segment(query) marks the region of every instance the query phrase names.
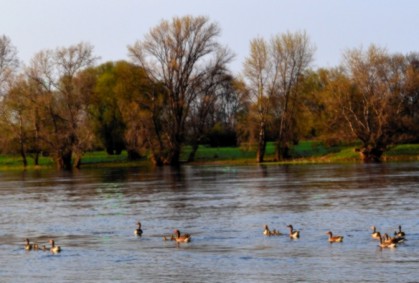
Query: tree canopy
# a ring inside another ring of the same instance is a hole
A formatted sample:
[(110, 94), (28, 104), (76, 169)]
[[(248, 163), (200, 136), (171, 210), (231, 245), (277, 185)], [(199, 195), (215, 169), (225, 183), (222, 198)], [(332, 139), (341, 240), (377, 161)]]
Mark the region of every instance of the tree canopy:
[[(191, 106), (199, 97), (199, 93), (206, 90), (205, 84), (212, 81), (217, 82), (219, 74), (227, 70), (226, 64), (232, 59), (229, 50), (218, 43), (217, 38), (221, 32), (217, 24), (211, 23), (207, 17), (198, 17), (186, 16), (181, 18), (176, 17), (171, 21), (164, 20), (157, 26), (151, 29), (143, 41), (138, 41), (133, 45), (129, 47), (130, 57), (146, 71), (151, 81), (160, 83), (163, 87), (166, 104), (164, 114), (160, 118), (161, 120), (159, 134), (154, 136), (157, 140), (150, 143), (152, 154), (152, 160), (157, 164), (168, 164), (175, 165), (179, 163), (182, 145), (184, 144), (186, 135), (186, 125), (190, 115)], [(151, 138), (152, 134), (144, 133)]]
[(130, 159), (148, 158), (155, 165), (180, 165), (182, 148), (188, 145), (192, 149), (185, 161), (193, 161), (199, 145), (205, 144), (213, 146), (240, 145), (244, 148), (256, 148), (256, 162), (264, 162), (267, 141), (276, 142), (275, 160), (292, 157), (290, 149), (302, 139), (318, 139), (330, 144), (351, 142), (360, 144), (358, 151), (364, 161), (380, 161), (383, 153), (396, 144), (419, 141), (419, 54), (414, 52), (407, 54), (390, 54), (386, 49), (373, 45), (366, 49), (360, 48), (344, 51), (342, 64), (331, 68), (310, 69), (316, 49), (305, 32), (288, 32), (275, 35), (268, 39), (257, 37), (250, 41), (249, 55), (244, 59), (242, 74), (233, 74), (228, 67), (234, 54), (219, 42), (220, 27), (206, 17), (184, 16), (162, 21), (148, 32), (144, 37), (128, 47), (130, 61), (109, 62), (98, 65), (93, 46), (84, 42), (54, 49), (40, 50), (24, 68), (19, 63), (16, 48), (7, 36), (0, 36), (0, 131), (0, 142), (2, 153), (20, 154), (25, 167), (31, 157), (37, 165), (41, 154), (52, 158), (59, 169), (69, 169), (80, 166), (83, 154), (91, 149), (104, 149), (110, 154), (119, 154), (125, 149)]

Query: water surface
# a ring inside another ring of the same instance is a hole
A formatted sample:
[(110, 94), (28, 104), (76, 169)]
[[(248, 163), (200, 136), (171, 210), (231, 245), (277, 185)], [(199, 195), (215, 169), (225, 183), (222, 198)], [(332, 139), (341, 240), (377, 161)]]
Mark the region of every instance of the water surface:
[[(419, 162), (409, 163), (269, 166), (185, 166), (179, 169), (167, 168), (149, 170), (141, 169), (86, 169), (70, 173), (59, 173), (51, 171), (14, 172), (0, 172), (0, 274), (1, 282), (273, 282), (417, 282), (419, 277)], [(383, 233), (393, 233), (400, 223), (407, 234), (407, 241), (394, 250), (382, 250), (371, 236), (370, 226), (375, 225)], [(23, 247), (25, 237), (44, 245), (53, 237), (63, 250), (59, 255), (38, 251), (26, 252)], [(302, 233), (299, 240), (290, 240), (287, 236), (267, 237), (262, 235), (264, 223), (287, 234), (286, 225), (291, 224)], [(170, 241), (163, 241), (161, 237), (170, 235), (175, 227), (192, 235), (192, 243), (178, 245)], [(329, 244), (325, 233), (330, 230), (345, 237), (342, 244)], [(133, 233), (138, 219), (143, 223), (144, 236), (138, 239)]]

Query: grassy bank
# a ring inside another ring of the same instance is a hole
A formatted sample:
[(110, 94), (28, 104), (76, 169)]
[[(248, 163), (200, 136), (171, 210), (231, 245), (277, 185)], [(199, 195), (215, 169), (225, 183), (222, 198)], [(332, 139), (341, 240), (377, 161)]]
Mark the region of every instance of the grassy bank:
[[(255, 163), (256, 155), (256, 150), (247, 150), (235, 147), (212, 148), (210, 147), (200, 146), (200, 147), (196, 154), (195, 162), (204, 163), (216, 162), (223, 163)], [(314, 160), (318, 160), (318, 162), (326, 162), (326, 156), (336, 154), (343, 149), (340, 147), (326, 147), (320, 143), (308, 141), (304, 141), (293, 147), (291, 151), (293, 158), (292, 160), (286, 161), (287, 163), (302, 162), (313, 162)], [(275, 146), (274, 143), (268, 143), (264, 160), (268, 163), (274, 161)], [(190, 151), (186, 148), (184, 152), (184, 156)], [(356, 159), (357, 155), (352, 157)]]
[[(344, 146), (326, 147), (323, 143), (308, 141), (303, 141), (292, 148), (291, 152), (293, 159), (280, 163), (317, 163), (350, 162), (359, 162), (359, 155), (354, 151), (355, 146)], [(195, 157), (195, 163), (200, 164), (204, 163), (223, 164), (250, 164), (255, 163), (256, 150), (247, 150), (237, 147), (227, 147), (213, 148), (204, 146), (200, 146)], [(87, 152), (82, 160), (82, 166), (85, 167), (99, 166), (104, 167), (114, 167), (119, 166), (123, 167), (136, 166), (148, 166), (149, 162), (147, 160), (137, 161), (128, 161), (126, 151), (119, 155), (108, 155), (105, 151)], [(419, 144), (406, 144), (396, 146), (384, 154), (383, 161), (419, 160)], [(21, 156), (8, 156), (0, 155), (0, 170), (15, 169), (23, 169)], [(275, 149), (273, 143), (268, 143), (266, 151), (266, 155), (265, 159), (267, 163), (273, 162)], [(53, 168), (54, 164), (49, 157), (41, 157), (40, 162), (40, 168)], [(189, 147), (185, 147), (183, 151), (181, 159), (186, 160), (191, 150)], [(28, 158), (29, 165), (28, 168), (35, 168), (32, 158)]]
[[(359, 154), (355, 150), (355, 145), (327, 147), (322, 143), (310, 141), (304, 141), (293, 147), (291, 151), (292, 159), (278, 163), (316, 163), (339, 162), (360, 162)], [(215, 148), (200, 146), (195, 158), (195, 162), (202, 163), (233, 163), (237, 164), (242, 163), (255, 163), (256, 154), (255, 150), (246, 150), (235, 147), (230, 147)], [(399, 145), (386, 152), (383, 157), (383, 161), (410, 160), (419, 160), (419, 144), (409, 144), (405, 145)], [(268, 143), (266, 150), (265, 160), (267, 163), (274, 162), (274, 154), (275, 150), (274, 143)], [(186, 160), (189, 149), (185, 148), (182, 159)]]

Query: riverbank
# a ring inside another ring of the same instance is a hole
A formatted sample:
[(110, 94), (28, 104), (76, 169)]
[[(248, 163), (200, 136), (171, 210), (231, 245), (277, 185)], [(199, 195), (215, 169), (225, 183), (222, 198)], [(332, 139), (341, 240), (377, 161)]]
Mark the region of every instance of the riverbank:
[[(337, 163), (360, 162), (359, 154), (355, 151), (356, 145), (347, 145), (328, 147), (319, 142), (305, 141), (293, 147), (291, 154), (293, 158), (289, 160), (278, 162), (274, 160), (274, 143), (268, 143), (266, 150), (265, 160), (264, 164), (291, 164), (314, 163)], [(256, 164), (255, 157), (256, 155), (255, 150), (249, 150), (238, 147), (222, 147), (216, 148), (200, 146), (196, 153), (195, 160), (192, 164), (232, 164), (236, 165), (245, 164)], [(109, 155), (103, 151), (95, 151), (93, 152), (87, 152), (82, 159), (82, 168), (85, 167), (145, 167), (150, 165), (149, 160), (129, 161), (125, 151), (120, 155)], [(396, 146), (385, 153), (382, 158), (383, 162), (404, 161), (414, 161), (419, 160), (419, 144), (406, 144)], [(20, 156), (2, 156), (0, 158), (0, 170), (4, 170), (23, 169), (22, 162)], [(27, 169), (34, 169), (53, 168), (54, 164), (49, 157), (41, 157), (39, 166), (34, 166), (32, 159), (28, 158), (29, 164)], [(185, 146), (182, 156), (182, 160), (186, 161), (191, 149)]]

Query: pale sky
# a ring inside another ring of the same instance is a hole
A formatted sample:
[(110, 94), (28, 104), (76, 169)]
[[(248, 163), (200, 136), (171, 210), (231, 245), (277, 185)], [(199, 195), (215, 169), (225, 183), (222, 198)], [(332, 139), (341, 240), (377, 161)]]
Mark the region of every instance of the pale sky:
[(341, 61), (343, 51), (347, 49), (366, 47), (373, 43), (393, 53), (397, 52), (405, 54), (414, 51), (419, 51), (419, 1), (415, 0), (258, 0), (0, 0), (0, 35), (7, 35), (17, 48), (20, 60), (27, 64), (36, 52), (43, 50), (69, 46), (83, 41), (91, 43), (95, 48), (95, 55), (102, 59), (98, 62), (127, 60), (127, 46), (143, 38), (146, 33), (163, 19), (170, 19), (175, 16), (198, 15), (208, 16), (210, 20), (219, 24), (222, 32), (219, 41), (230, 48), (237, 55), (230, 67), (235, 73), (241, 72), (244, 59), (249, 54), (249, 41), (258, 36), (268, 39), (273, 35), (285, 32), (306, 31), (311, 40), (316, 46), (315, 60), (312, 68), (337, 66)]

